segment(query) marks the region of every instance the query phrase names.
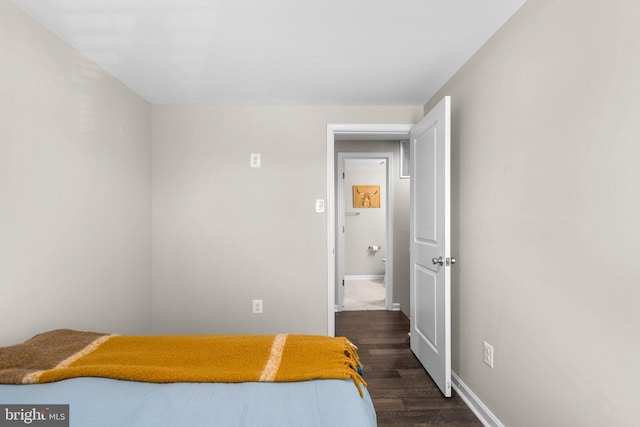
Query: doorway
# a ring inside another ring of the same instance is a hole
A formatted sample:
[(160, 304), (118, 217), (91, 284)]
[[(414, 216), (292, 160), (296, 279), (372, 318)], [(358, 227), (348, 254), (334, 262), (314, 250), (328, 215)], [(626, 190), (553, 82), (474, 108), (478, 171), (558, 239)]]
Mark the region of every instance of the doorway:
[[(410, 215), (410, 265), (408, 269), (410, 273), (409, 315), (411, 327), (411, 349), (446, 397), (451, 396), (451, 267), (457, 262), (451, 255), (451, 196), (451, 96), (446, 96), (414, 126), (408, 125), (403, 129), (394, 129), (410, 142)], [(359, 135), (392, 133), (393, 125), (327, 125), (327, 168), (329, 215), (327, 220), (328, 240), (328, 290), (329, 302), (335, 301), (335, 207), (334, 186), (335, 162), (333, 158), (336, 136), (342, 133)], [(328, 307), (328, 332), (330, 336), (335, 335), (335, 316)]]
[[(393, 274), (387, 274), (387, 266), (393, 266), (393, 214), (394, 210), (392, 173), (393, 167), (393, 152), (341, 152), (342, 147), (354, 147), (351, 142), (336, 142), (337, 160), (337, 217), (337, 298), (336, 311), (389, 310), (393, 309)], [(367, 149), (371, 144), (357, 143)]]
[[(336, 237), (337, 226), (336, 215), (336, 195), (337, 191), (335, 178), (336, 174), (337, 162), (335, 148), (336, 139), (341, 140), (361, 141), (406, 140), (413, 125), (408, 124), (327, 124), (327, 201), (326, 205), (327, 221), (327, 332), (328, 336), (335, 336), (335, 313), (337, 302), (338, 286), (337, 288)], [(388, 278), (393, 274), (393, 265), (389, 264), (386, 269)], [(387, 303), (393, 303), (392, 298)]]

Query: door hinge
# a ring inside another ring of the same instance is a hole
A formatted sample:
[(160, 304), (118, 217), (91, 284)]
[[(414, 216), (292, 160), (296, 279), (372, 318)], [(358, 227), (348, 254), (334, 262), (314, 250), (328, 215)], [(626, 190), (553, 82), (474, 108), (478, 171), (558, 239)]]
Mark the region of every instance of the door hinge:
[(342, 283), (343, 288), (345, 285), (345, 281), (343, 278)]
[(342, 175), (343, 181), (345, 178), (345, 172), (343, 172)]

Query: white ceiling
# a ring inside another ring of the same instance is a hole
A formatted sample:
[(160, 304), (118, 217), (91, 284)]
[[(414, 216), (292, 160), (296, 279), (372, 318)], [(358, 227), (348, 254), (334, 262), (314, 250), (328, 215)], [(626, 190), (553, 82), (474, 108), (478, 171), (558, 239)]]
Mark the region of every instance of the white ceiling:
[(18, 6), (152, 103), (327, 105), (422, 105), (454, 74), (526, 0), (138, 0), (11, 0)]

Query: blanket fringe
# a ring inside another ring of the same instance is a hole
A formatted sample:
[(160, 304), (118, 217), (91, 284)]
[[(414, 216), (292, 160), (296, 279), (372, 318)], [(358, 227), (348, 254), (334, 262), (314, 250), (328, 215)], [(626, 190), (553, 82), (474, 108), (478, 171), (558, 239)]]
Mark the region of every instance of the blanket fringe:
[(350, 375), (354, 382), (356, 386), (361, 397), (365, 397), (361, 386), (367, 387), (367, 383), (362, 376), (363, 366), (360, 361), (356, 346), (352, 342), (345, 338), (345, 354), (348, 358), (348, 362), (350, 370)]

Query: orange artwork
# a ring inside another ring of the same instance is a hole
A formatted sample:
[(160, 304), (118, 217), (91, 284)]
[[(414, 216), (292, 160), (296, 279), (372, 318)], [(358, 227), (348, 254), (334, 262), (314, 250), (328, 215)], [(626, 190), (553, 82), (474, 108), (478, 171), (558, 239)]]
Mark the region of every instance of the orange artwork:
[(353, 208), (380, 208), (380, 186), (373, 186), (369, 185), (367, 186), (353, 186)]

